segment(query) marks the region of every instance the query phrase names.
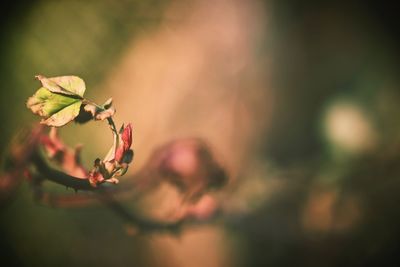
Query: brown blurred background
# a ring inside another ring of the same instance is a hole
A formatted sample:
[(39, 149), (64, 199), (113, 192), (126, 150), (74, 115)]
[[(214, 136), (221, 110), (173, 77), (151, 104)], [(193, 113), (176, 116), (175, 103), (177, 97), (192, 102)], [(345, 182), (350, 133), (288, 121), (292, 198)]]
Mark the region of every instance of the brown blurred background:
[[(54, 209), (34, 203), (29, 185), (23, 184), (11, 199), (1, 206), (1, 261), (7, 262), (6, 266), (347, 266), (398, 266), (396, 255), (400, 242), (398, 202), (400, 186), (399, 105), (400, 97), (398, 69), (399, 53), (399, 30), (395, 6), (369, 1), (241, 1), (237, 0), (197, 1), (6, 1), (1, 5), (0, 62), (1, 91), (0, 106), (0, 150), (5, 155), (10, 141), (17, 131), (38, 119), (25, 108), (25, 101), (39, 87), (33, 76), (40, 73), (49, 77), (76, 74), (86, 81), (88, 99), (101, 103), (112, 95), (117, 112), (115, 116), (118, 123), (133, 122), (135, 161), (129, 171), (132, 175), (143, 166), (155, 148), (174, 139), (196, 137), (206, 140), (218, 161), (226, 168), (230, 178), (229, 184), (216, 194), (223, 212), (223, 219), (205, 226), (188, 228), (178, 236), (170, 234), (129, 234), (122, 220), (100, 205), (79, 209)], [(89, 167), (94, 158), (106, 152), (112, 141), (104, 123), (91, 123), (82, 126), (69, 125), (61, 130), (61, 134), (69, 144), (84, 143), (84, 162)], [(125, 200), (125, 206), (137, 209), (151, 217), (169, 220), (176, 210), (178, 193), (165, 184), (142, 199)], [(50, 184), (49, 189), (64, 193), (66, 189)]]

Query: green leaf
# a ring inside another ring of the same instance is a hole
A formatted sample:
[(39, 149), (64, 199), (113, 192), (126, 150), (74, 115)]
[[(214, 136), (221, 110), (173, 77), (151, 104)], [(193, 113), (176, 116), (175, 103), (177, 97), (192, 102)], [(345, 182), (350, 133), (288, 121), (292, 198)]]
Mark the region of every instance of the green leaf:
[(113, 100), (114, 99), (110, 98), (102, 105), (104, 109), (109, 109), (112, 105)]
[(32, 110), (33, 113), (45, 118), (40, 122), (49, 126), (54, 126), (59, 127), (64, 125), (73, 120), (79, 113), (82, 100), (73, 96), (60, 94), (61, 93), (55, 93), (44, 87), (41, 87), (33, 96), (28, 99), (27, 103), (27, 107)]
[(81, 103), (82, 105), (81, 101), (78, 101), (64, 108), (50, 117), (46, 119), (41, 121), (42, 124), (45, 124), (49, 126), (59, 127), (64, 125), (73, 120), (79, 114)]
[(63, 76), (57, 77), (47, 78), (41, 75), (37, 75), (36, 78), (41, 82), (43, 87), (47, 88), (50, 92), (56, 93), (73, 96), (76, 96), (82, 98), (86, 89), (84, 81), (80, 78), (76, 76)]

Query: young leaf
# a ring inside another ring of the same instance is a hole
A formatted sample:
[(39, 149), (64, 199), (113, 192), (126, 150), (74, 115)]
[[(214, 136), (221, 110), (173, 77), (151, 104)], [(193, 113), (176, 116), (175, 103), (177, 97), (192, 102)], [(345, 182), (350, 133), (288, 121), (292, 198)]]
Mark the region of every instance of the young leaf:
[(76, 76), (63, 76), (57, 77), (47, 78), (41, 75), (37, 75), (36, 78), (41, 82), (43, 87), (54, 93), (64, 94), (65, 95), (76, 96), (82, 98), (86, 89), (84, 81), (80, 78)]
[(69, 95), (65, 95), (57, 93), (52, 92), (46, 88), (42, 87), (31, 97), (27, 100), (27, 107), (32, 110), (33, 113), (45, 118), (40, 122), (49, 126), (54, 126), (59, 127), (64, 125), (73, 120), (79, 113), (82, 102), (80, 99)]
[(79, 113), (81, 104), (81, 100), (76, 102), (66, 107), (54, 114), (48, 118), (41, 121), (42, 124), (45, 124), (49, 126), (59, 127), (64, 125), (73, 120)]
[(116, 111), (114, 107), (109, 106), (109, 108), (105, 109), (99, 108), (92, 104), (85, 104), (84, 106), (84, 110), (92, 115), (93, 119), (98, 120), (104, 120), (109, 118), (113, 116), (114, 115)]
[(114, 99), (110, 98), (102, 105), (104, 109), (109, 109), (112, 105), (113, 100)]

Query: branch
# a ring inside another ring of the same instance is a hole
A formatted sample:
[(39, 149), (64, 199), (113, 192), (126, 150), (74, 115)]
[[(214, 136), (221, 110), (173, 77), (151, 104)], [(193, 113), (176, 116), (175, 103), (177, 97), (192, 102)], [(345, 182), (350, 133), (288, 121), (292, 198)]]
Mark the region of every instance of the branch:
[[(173, 222), (156, 220), (150, 218), (144, 217), (133, 210), (128, 209), (115, 198), (123, 193), (129, 193), (129, 198), (134, 191), (137, 197), (144, 192), (158, 184), (156, 179), (157, 175), (154, 171), (144, 169), (137, 174), (132, 176), (130, 181), (135, 180), (122, 188), (118, 187), (106, 187), (101, 184), (97, 187), (92, 187), (87, 180), (68, 175), (52, 168), (38, 151), (31, 160), (39, 173), (33, 177), (36, 181), (35, 185), (36, 193), (36, 200), (42, 204), (54, 207), (87, 207), (88, 204), (92, 204), (96, 202), (102, 203), (125, 222), (142, 232), (150, 233), (157, 232), (166, 232), (175, 234), (179, 234), (185, 227), (206, 224), (211, 222), (218, 218), (220, 214), (216, 212), (212, 215), (204, 218), (192, 218), (185, 216)], [(89, 195), (66, 195), (64, 196), (56, 195), (42, 191), (41, 181), (46, 180), (44, 179), (78, 190), (93, 192)], [(149, 178), (152, 178), (153, 182), (149, 182)]]
[(107, 207), (115, 214), (127, 223), (137, 227), (139, 231), (144, 232), (167, 232), (171, 233), (178, 234), (186, 227), (197, 225), (207, 224), (214, 221), (220, 216), (219, 212), (208, 218), (202, 219), (191, 219), (185, 217), (176, 221), (172, 222), (168, 222), (150, 219), (142, 216), (124, 207), (121, 203), (114, 199), (114, 196), (108, 192), (101, 191), (97, 191), (96, 196), (101, 203), (102, 203)]
[[(56, 164), (72, 175), (54, 168), (40, 148), (39, 138), (35, 138), (37, 143), (33, 146), (27, 163), (32, 164), (36, 169), (31, 174), (30, 180), (32, 184), (36, 201), (47, 206), (67, 208), (72, 207), (86, 207), (91, 204), (100, 202), (107, 207), (116, 215), (130, 225), (143, 232), (168, 232), (178, 234), (184, 227), (209, 223), (214, 220), (220, 215), (215, 200), (202, 201), (186, 202), (184, 213), (180, 213), (176, 221), (161, 221), (145, 217), (138, 212), (127, 208), (121, 203), (121, 196), (132, 197), (136, 198), (158, 185), (162, 180), (179, 186), (183, 193), (183, 200), (194, 200), (187, 197), (189, 191), (189, 196), (199, 196), (219, 180), (226, 180), (225, 173), (214, 160), (204, 143), (196, 139), (187, 139), (173, 141), (157, 149), (150, 157), (147, 164), (137, 173), (127, 178), (123, 186), (106, 186), (105, 182), (99, 183), (95, 187), (91, 185), (88, 178), (82, 178), (74, 176), (74, 172), (62, 165), (57, 157), (53, 157)], [(44, 191), (43, 184), (45, 179), (71, 189), (89, 192), (89, 194), (59, 195)], [(191, 165), (192, 171), (187, 174), (187, 166), (183, 166), (179, 163), (182, 157), (178, 155), (185, 155), (185, 157), (193, 157), (196, 163)], [(67, 150), (55, 147), (55, 151), (60, 151), (72, 157), (77, 154), (69, 155)]]
[(32, 157), (32, 162), (40, 174), (43, 175), (42, 180), (46, 177), (46, 179), (67, 187), (76, 190), (92, 191), (100, 188), (100, 186), (94, 188), (90, 183), (88, 179), (79, 178), (77, 177), (71, 176), (63, 172), (57, 170), (49, 166), (37, 150)]

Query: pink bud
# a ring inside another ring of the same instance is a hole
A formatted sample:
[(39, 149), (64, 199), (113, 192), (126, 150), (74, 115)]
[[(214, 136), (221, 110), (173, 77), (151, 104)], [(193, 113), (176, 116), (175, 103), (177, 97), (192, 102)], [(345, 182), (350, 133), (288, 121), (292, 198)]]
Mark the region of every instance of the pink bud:
[(124, 129), (121, 136), (124, 146), (124, 151), (125, 151), (129, 150), (132, 144), (132, 130), (131, 123), (129, 123)]
[(117, 148), (115, 152), (115, 159), (117, 162), (121, 162), (124, 157), (125, 153), (130, 150), (130, 149), (132, 142), (132, 128), (130, 122), (123, 130), (122, 134), (121, 135), (121, 143)]

